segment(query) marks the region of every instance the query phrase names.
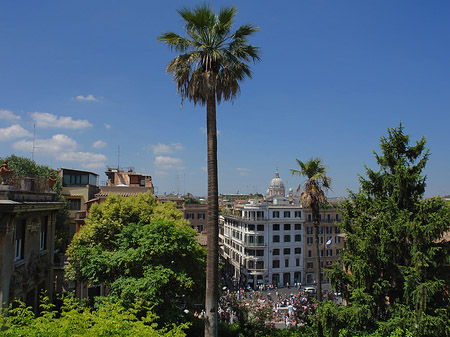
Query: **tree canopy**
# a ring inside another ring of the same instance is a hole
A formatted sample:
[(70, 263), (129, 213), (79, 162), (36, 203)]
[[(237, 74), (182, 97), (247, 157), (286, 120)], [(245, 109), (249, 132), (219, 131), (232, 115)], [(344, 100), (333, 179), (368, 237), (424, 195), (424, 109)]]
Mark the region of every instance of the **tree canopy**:
[(183, 330), (187, 329), (187, 324), (173, 325), (170, 329), (162, 328), (158, 329), (155, 323), (155, 315), (149, 310), (145, 316), (139, 317), (140, 308), (137, 304), (134, 308), (125, 308), (119, 304), (105, 301), (101, 302), (95, 310), (81, 304), (76, 299), (68, 297), (64, 299), (64, 303), (59, 311), (45, 298), (41, 305), (42, 312), (36, 318), (31, 307), (26, 307), (24, 303), (20, 303), (14, 308), (10, 307), (4, 311), (0, 311), (0, 322), (2, 322), (2, 336), (53, 337), (67, 336), (106, 337), (146, 336), (151, 337), (181, 337), (186, 336)]
[(171, 203), (159, 204), (149, 192), (133, 197), (110, 196), (104, 203), (92, 205), (85, 224), (75, 236), (68, 250), (70, 264), (67, 270), (68, 277), (75, 280), (97, 284), (104, 283), (109, 290), (109, 295), (126, 307), (131, 307), (135, 303), (140, 303), (145, 306), (152, 306), (157, 315), (165, 322), (176, 322), (182, 313), (182, 307), (187, 303), (201, 303), (204, 283), (205, 253), (196, 240), (196, 233), (183, 218), (181, 213)]
[(358, 321), (359, 327), (374, 328), (382, 326), (387, 329), (394, 326), (407, 329), (419, 336), (450, 336), (450, 330), (450, 243), (443, 238), (444, 233), (450, 231), (450, 206), (440, 198), (423, 199), (426, 178), (423, 172), (430, 154), (424, 137), (411, 146), (409, 135), (405, 134), (401, 124), (396, 128), (388, 128), (388, 137), (381, 137), (381, 154), (374, 153), (379, 168), (378, 172), (366, 167), (366, 177), (360, 177), (360, 188), (358, 192), (350, 192), (350, 196), (343, 204), (341, 229), (345, 235), (345, 250), (341, 253), (342, 266), (335, 265), (332, 271), (328, 273), (333, 284), (347, 299), (354, 321)]

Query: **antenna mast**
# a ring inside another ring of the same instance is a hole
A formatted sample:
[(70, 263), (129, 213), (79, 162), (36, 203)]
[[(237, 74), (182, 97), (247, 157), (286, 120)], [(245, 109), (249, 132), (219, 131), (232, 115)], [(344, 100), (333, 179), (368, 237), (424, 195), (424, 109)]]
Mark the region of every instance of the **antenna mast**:
[(120, 146), (118, 146), (118, 163), (117, 168), (119, 172), (120, 170)]
[(33, 125), (33, 136), (32, 151), (32, 160), (34, 163), (34, 156), (35, 150), (37, 147), (35, 145), (35, 122)]

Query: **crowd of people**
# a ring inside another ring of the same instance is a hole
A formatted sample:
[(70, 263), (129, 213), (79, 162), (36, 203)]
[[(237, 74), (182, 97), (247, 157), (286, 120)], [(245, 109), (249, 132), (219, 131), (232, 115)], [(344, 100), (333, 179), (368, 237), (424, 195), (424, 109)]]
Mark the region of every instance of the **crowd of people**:
[[(246, 311), (250, 318), (258, 316), (263, 308), (271, 308), (271, 312), (264, 311), (264, 317), (258, 317), (261, 319), (265, 319), (271, 322), (279, 328), (282, 327), (288, 328), (305, 324), (308, 314), (316, 308), (315, 295), (301, 290), (300, 287), (292, 287), (292, 293), (289, 288), (279, 291), (276, 287), (266, 286), (255, 291), (245, 291), (242, 289), (232, 292), (225, 289), (219, 301), (219, 320), (231, 324), (239, 322), (239, 310), (242, 310), (242, 306), (246, 306)], [(335, 294), (324, 292), (323, 296), (332, 300)]]

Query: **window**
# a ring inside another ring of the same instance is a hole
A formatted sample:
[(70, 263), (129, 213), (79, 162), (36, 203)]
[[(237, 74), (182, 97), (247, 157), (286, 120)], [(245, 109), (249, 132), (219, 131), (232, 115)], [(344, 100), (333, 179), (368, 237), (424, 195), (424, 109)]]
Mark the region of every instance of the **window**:
[(85, 174), (64, 174), (63, 179), (63, 186), (71, 186), (76, 185), (81, 186), (89, 184), (89, 176), (91, 175)]
[(340, 233), (340, 229), (339, 226), (335, 226), (335, 233), (338, 234)]
[(301, 247), (296, 247), (294, 251), (294, 254), (301, 254)]
[(47, 234), (48, 220), (48, 216), (44, 216), (46, 217), (42, 217), (41, 221), (40, 236), (40, 251), (43, 251), (47, 249)]
[(256, 269), (264, 269), (264, 261), (257, 261), (256, 264)]
[(290, 242), (291, 240), (291, 236), (289, 235), (284, 235), (284, 242)]
[(290, 218), (290, 211), (284, 211), (284, 218)]
[(289, 259), (285, 259), (285, 267), (289, 267)]
[(312, 235), (313, 233), (313, 227), (307, 227), (307, 234)]
[(257, 236), (257, 243), (260, 244), (264, 244), (264, 236)]
[(280, 230), (280, 225), (278, 224), (274, 224), (273, 226), (273, 230), (278, 230), (276, 231)]
[(205, 218), (205, 213), (198, 213), (197, 215), (197, 219), (202, 220), (206, 219)]
[(68, 204), (69, 210), (80, 210), (81, 208), (81, 199), (77, 199), (77, 198), (74, 199), (70, 198), (72, 199), (68, 199)]
[(339, 221), (339, 214), (336, 214), (335, 217), (335, 221)]
[(297, 218), (301, 218), (301, 211), (295, 211), (294, 213), (294, 217)]
[(311, 237), (307, 237), (307, 244), (309, 245), (313, 244), (313, 238)]
[(310, 250), (308, 250), (308, 257), (312, 257), (312, 251)]
[(297, 234), (296, 236), (295, 234), (295, 242), (301, 242), (301, 235)]
[(300, 266), (300, 259), (297, 258), (296, 261), (296, 265), (297, 267)]
[(323, 257), (324, 255), (324, 251), (322, 248), (320, 251), (320, 256)]
[(249, 232), (250, 231), (254, 231), (255, 229), (255, 225), (253, 224), (249, 224), (248, 227)]
[(194, 220), (194, 213), (187, 213), (186, 215), (186, 219), (190, 220)]
[(319, 243), (322, 244), (323, 244), (324, 240), (323, 236), (320, 236), (319, 239)]
[(326, 252), (326, 256), (332, 256), (332, 249), (327, 249)]
[(264, 250), (256, 250), (255, 253), (256, 251), (256, 256), (264, 256)]
[(313, 262), (308, 262), (307, 265), (307, 269), (313, 269)]
[(318, 228), (318, 232), (319, 236), (321, 234), (323, 234), (323, 228), (324, 227), (320, 226)]
[(257, 231), (264, 231), (264, 225), (257, 225)]
[(308, 214), (308, 222), (312, 222), (312, 215), (310, 214)]
[(24, 256), (24, 247), (26, 224), (26, 220), (24, 219), (20, 219), (16, 222), (15, 229), (15, 261), (23, 260)]
[(248, 260), (248, 269), (254, 269), (254, 261), (250, 260), (249, 262)]
[(279, 255), (280, 254), (280, 250), (278, 249), (273, 249), (273, 255)]
[(284, 224), (284, 230), (291, 230), (291, 224)]
[(327, 222), (330, 223), (331, 221), (331, 216), (329, 213), (327, 216)]
[(301, 230), (301, 224), (299, 223), (300, 224), (295, 224), (295, 230)]
[(331, 226), (327, 226), (326, 229), (326, 234), (332, 234), (332, 227)]
[(338, 244), (341, 242), (341, 237), (339, 236), (335, 236), (335, 243)]
[(285, 255), (290, 255), (290, 248), (284, 248), (283, 253)]
[(279, 218), (280, 217), (279, 212), (280, 211), (273, 211), (273, 218)]
[(278, 235), (273, 235), (273, 241), (274, 243), (279, 242), (280, 242), (280, 236)]
[(279, 268), (280, 266), (279, 260), (273, 260), (272, 267), (273, 268)]

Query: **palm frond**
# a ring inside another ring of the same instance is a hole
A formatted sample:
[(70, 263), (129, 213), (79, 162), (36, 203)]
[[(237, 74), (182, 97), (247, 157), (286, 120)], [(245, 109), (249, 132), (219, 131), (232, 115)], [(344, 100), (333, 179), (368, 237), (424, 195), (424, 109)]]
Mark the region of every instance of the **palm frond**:
[(210, 92), (214, 91), (218, 104), (223, 100), (232, 101), (240, 94), (240, 82), (247, 78), (251, 78), (251, 72), (248, 63), (259, 61), (259, 48), (247, 44), (248, 37), (259, 29), (251, 25), (240, 26), (233, 34), (231, 30), (237, 10), (235, 7), (221, 9), (217, 15), (208, 5), (204, 4), (193, 8), (183, 8), (177, 11), (183, 19), (186, 37), (182, 37), (177, 34), (171, 32), (160, 35), (157, 40), (167, 43), (171, 49), (184, 53), (171, 61), (167, 68), (167, 72), (172, 74), (174, 80), (177, 84), (177, 90), (183, 100), (186, 99), (204, 105)]

